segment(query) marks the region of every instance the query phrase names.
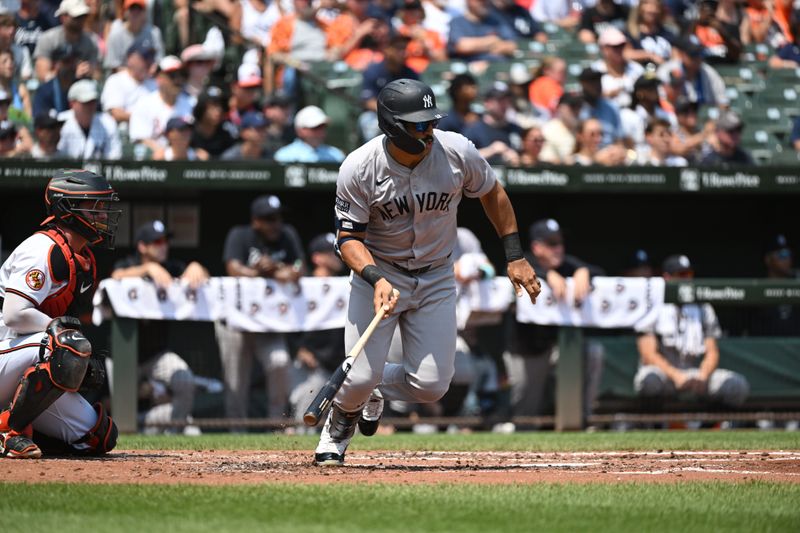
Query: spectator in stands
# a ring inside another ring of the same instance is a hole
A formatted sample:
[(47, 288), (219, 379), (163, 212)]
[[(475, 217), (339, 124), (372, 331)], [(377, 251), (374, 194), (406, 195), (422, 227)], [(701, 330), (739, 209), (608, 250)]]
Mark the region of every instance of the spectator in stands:
[(523, 129), (528, 129), (534, 126), (538, 126), (545, 120), (550, 119), (550, 114), (533, 105), (529, 98), (529, 87), (533, 79), (533, 75), (530, 68), (526, 64), (516, 62), (511, 64), (508, 75), (511, 106), (507, 117), (509, 121), (515, 123)]
[(470, 73), (462, 73), (456, 75), (451, 81), (448, 89), (448, 93), (451, 103), (451, 108), (448, 112), (448, 116), (440, 121), (438, 128), (445, 131), (454, 131), (462, 134), (466, 126), (480, 120), (480, 116), (473, 110), (473, 105), (477, 98), (478, 94), (478, 84), (476, 79)]
[(635, 81), (633, 88), (631, 106), (620, 111), (620, 115), (624, 137), (630, 140), (635, 149), (640, 150), (645, 143), (645, 129), (648, 123), (654, 120), (666, 120), (672, 129), (677, 128), (677, 120), (674, 114), (663, 106), (660, 101), (659, 88), (662, 82), (653, 72), (646, 72)]
[(723, 108), (727, 107), (729, 102), (724, 82), (715, 69), (703, 61), (704, 48), (695, 35), (678, 39), (674, 45), (678, 50), (678, 59), (667, 62), (660, 66), (657, 73), (664, 83), (672, 85), (675, 89), (675, 99), (682, 94), (690, 100), (699, 104)]
[[(12, 117), (9, 112), (12, 101), (11, 95), (0, 88), (0, 121), (7, 122), (13, 127), (13, 142), (11, 148), (7, 148), (7, 152), (20, 155), (29, 153), (33, 145), (33, 141), (30, 133), (24, 122), (20, 120), (20, 117)], [(9, 136), (11, 136), (11, 129), (7, 123), (6, 128), (6, 144), (10, 141)]]
[(9, 50), (0, 50), (0, 89), (2, 89), (11, 96), (11, 107), (17, 113), (26, 119), (32, 118), (32, 103), (30, 94), (25, 83), (20, 83), (14, 74), (15, 68), (13, 53)]
[(268, 58), (275, 67), (276, 88), (281, 88), (290, 94), (294, 93), (296, 82), (296, 68), (308, 68), (308, 63), (318, 61), (327, 57), (326, 42), (326, 34), (321, 24), (317, 21), (315, 8), (310, 0), (293, 0), (294, 6), (294, 11), (283, 15), (276, 23), (273, 29), (268, 49)]
[[(223, 255), (226, 274), (230, 276), (261, 277), (283, 283), (296, 283), (304, 272), (305, 259), (300, 239), (294, 227), (283, 222), (283, 208), (279, 199), (272, 195), (258, 196), (251, 204), (251, 222), (249, 226), (242, 225), (231, 228), (226, 238)], [(288, 372), (291, 364), (285, 337), (281, 333), (243, 332), (232, 327), (223, 320), (216, 323), (215, 328), (219, 347), (225, 385), (225, 415), (234, 418), (247, 417), (251, 371), (254, 359), (258, 359), (266, 375), (268, 399), (267, 414), (271, 417), (281, 417), (285, 415), (289, 392)]]
[(0, 120), (0, 158), (13, 158), (27, 155), (28, 152), (21, 148), (18, 142), (17, 129), (15, 124), (8, 120)]
[(573, 155), (573, 159), (576, 164), (584, 166), (592, 165), (615, 166), (624, 164), (626, 160), (626, 150), (621, 144), (613, 144), (603, 147), (602, 142), (603, 130), (601, 122), (597, 119), (590, 118), (580, 123), (576, 137), (576, 150)]
[(339, 15), (326, 29), (329, 55), (333, 60), (343, 60), (354, 70), (362, 71), (371, 63), (380, 60), (379, 49), (385, 44), (389, 34), (389, 27), (388, 22), (380, 12), (370, 11), (370, 5), (369, 0), (345, 0), (346, 10)]
[(294, 122), (297, 137), (292, 143), (277, 150), (274, 157), (277, 162), (286, 163), (341, 163), (346, 155), (339, 149), (325, 143), (329, 118), (318, 106), (306, 106), (296, 114)]
[(237, 69), (237, 81), (231, 85), (232, 95), (230, 102), (230, 109), (228, 118), (232, 124), (238, 127), (240, 125), (243, 115), (251, 111), (261, 112), (261, 106), (259, 103), (263, 81), (260, 66), (250, 63), (244, 63)]
[(34, 51), (37, 42), (43, 32), (54, 26), (53, 22), (40, 8), (40, 0), (21, 0), (18, 11), (14, 14), (16, 29), (14, 36), (14, 42), (19, 45), (27, 48), (30, 60)]
[(103, 110), (110, 114), (118, 123), (130, 121), (132, 110), (141, 99), (157, 91), (158, 87), (156, 80), (151, 76), (151, 72), (155, 57), (155, 49), (149, 46), (146, 41), (137, 41), (128, 49), (125, 66), (107, 78), (102, 90), (101, 101)]
[(534, 20), (529, 11), (520, 5), (514, 0), (490, 0), (490, 13), (514, 31), (516, 39), (530, 39), (543, 43), (547, 41), (547, 34), (543, 30), (538, 22)]
[(523, 135), (522, 147), (519, 165), (526, 167), (538, 166), (542, 161), (540, 158), (543, 146), (544, 146), (545, 138), (540, 127), (535, 126), (526, 130)]
[(685, 158), (672, 154), (672, 127), (669, 121), (660, 118), (656, 118), (649, 121), (645, 129), (645, 146), (637, 149), (637, 157), (636, 164), (650, 166), (683, 167), (689, 165)]
[[(558, 359), (558, 327), (519, 323), (515, 321), (511, 324), (508, 349), (504, 356), (511, 392), (512, 414), (519, 416), (534, 416), (543, 415), (545, 384)], [(592, 277), (605, 274), (602, 270), (566, 253), (563, 231), (554, 218), (535, 221), (530, 228), (530, 248), (527, 255), (539, 278), (545, 281), (551, 292), (553, 299), (559, 302), (567, 302), (567, 278), (572, 278), (574, 288), (572, 292), (573, 300), (570, 305), (580, 305), (590, 293)], [(584, 355), (586, 367), (584, 389), (584, 414), (589, 415), (598, 391), (604, 357), (602, 345), (587, 342), (584, 346)]]
[(663, 3), (659, 0), (640, 0), (638, 5), (632, 8), (627, 26), (627, 37), (630, 45), (625, 49), (625, 55), (627, 59), (643, 64), (652, 63), (659, 65), (671, 59), (673, 46), (677, 36), (666, 28), (664, 24), (666, 10)]
[(84, 31), (94, 40), (98, 47), (99, 53), (99, 60), (105, 56), (107, 49), (107, 36), (113, 20), (113, 13), (114, 9), (108, 3), (101, 0), (85, 0), (89, 7), (89, 11), (84, 23)]
[[(282, 7), (280, 1), (260, 0), (237, 0), (239, 1), (227, 2), (231, 5), (226, 9), (226, 14), (229, 18), (230, 28), (244, 39), (244, 45), (248, 48), (266, 48), (270, 43), (272, 29), (282, 15)], [(225, 4), (226, 2), (217, 2), (217, 4)]]
[(650, 257), (647, 251), (643, 249), (637, 249), (629, 258), (629, 260), (623, 269), (621, 275), (627, 277), (652, 277), (655, 273)]
[(232, 146), (221, 155), (220, 159), (225, 160), (255, 160), (272, 159), (272, 153), (265, 145), (267, 133), (267, 120), (262, 112), (252, 111), (245, 114), (241, 121), (239, 137), (241, 142)]
[(68, 98), (71, 109), (61, 129), (58, 149), (71, 158), (83, 160), (94, 160), (103, 159), (110, 160), (119, 159), (122, 154), (122, 147), (115, 120), (105, 112), (98, 112), (98, 105), (99, 94), (97, 84), (93, 79), (83, 79), (75, 82), (68, 91)]
[(466, 0), (466, 10), (464, 14), (453, 18), (450, 24), (448, 47), (448, 52), (451, 59), (460, 59), (466, 61), (497, 61), (512, 56), (517, 47), (516, 36), (513, 29), (491, 14), (488, 4), (490, 0)]
[(227, 113), (227, 100), (219, 87), (209, 86), (200, 96), (193, 112), (194, 124), (191, 147), (205, 151), (212, 158), (219, 158), (224, 152), (235, 144), (238, 137), (238, 129), (226, 119)]
[[(195, 376), (186, 361), (168, 347), (168, 322), (146, 320), (139, 323), (141, 339), (145, 345), (145, 359), (139, 366), (141, 384), (140, 392), (150, 407), (144, 415), (145, 428), (155, 423), (190, 423), (196, 389)], [(111, 279), (142, 278), (152, 283), (160, 290), (166, 290), (178, 282), (189, 290), (195, 290), (208, 280), (208, 271), (200, 263), (193, 261), (188, 264), (169, 257), (169, 235), (162, 220), (152, 220), (140, 226), (135, 232), (135, 253), (116, 262), (111, 275)]]
[[(774, 336), (800, 336), (800, 305), (770, 305), (754, 308), (752, 325), (748, 333), (753, 335)], [(793, 253), (785, 235), (777, 234), (768, 239), (763, 249), (764, 253), (763, 259), (767, 278), (777, 281), (800, 280), (800, 270), (795, 269), (793, 263)]]
[(593, 70), (603, 73), (602, 84), (603, 96), (617, 105), (620, 109), (630, 106), (635, 81), (644, 74), (644, 68), (638, 63), (625, 59), (624, 50), (627, 45), (626, 37), (620, 30), (614, 27), (608, 27), (600, 35), (598, 42), (603, 57), (592, 64)]
[[(634, 389), (641, 397), (658, 398), (673, 396), (681, 392), (690, 393), (698, 397), (706, 397), (732, 407), (738, 407), (745, 401), (750, 387), (744, 376), (735, 372), (719, 368), (719, 351), (716, 340), (721, 336), (721, 330), (713, 307), (709, 304), (664, 304), (654, 323), (643, 325), (637, 328), (639, 334), (637, 345), (641, 360), (634, 381)], [(663, 277), (668, 280), (692, 279), (694, 275), (691, 263), (685, 255), (672, 255), (665, 260), (662, 267)]]
[(703, 156), (699, 164), (705, 166), (752, 165), (756, 164), (750, 155), (740, 146), (742, 133), (744, 125), (739, 116), (734, 111), (724, 111), (716, 121), (715, 136), (711, 137), (708, 142), (711, 151)]
[[(307, 407), (332, 374), (345, 358), (344, 343), (344, 327), (325, 330), (303, 332), (300, 336), (292, 369), (292, 385), (289, 397), (291, 410), (297, 423), (301, 427), (302, 417)], [(308, 247), (311, 277), (325, 277), (342, 276), (346, 274), (347, 269), (334, 250), (335, 236), (331, 233), (318, 235), (311, 240)]]
[(729, 24), (717, 17), (719, 3), (718, 0), (703, 0), (700, 4), (698, 17), (690, 31), (695, 35), (706, 49), (705, 54), (705, 60), (709, 63), (737, 63), (743, 47), (740, 36), (739, 26), (735, 24)]
[(793, 17), (791, 28), (792, 30), (793, 40), (789, 41), (777, 48), (769, 60), (769, 68), (778, 68), (797, 69), (800, 65), (800, 12)]
[(439, 32), (427, 28), (423, 25), (425, 17), (425, 11), (420, 0), (405, 0), (397, 13), (401, 23), (397, 28), (398, 33), (410, 38), (406, 49), (406, 65), (417, 73), (422, 74), (431, 62), (441, 62), (447, 60), (446, 44)]
[(184, 65), (187, 75), (187, 79), (183, 89), (190, 97), (192, 101), (192, 106), (196, 105), (198, 97), (203, 91), (209, 82), (210, 76), (214, 68), (216, 58), (213, 53), (201, 44), (194, 44), (184, 49), (180, 58)]
[(621, 31), (625, 29), (625, 26), (629, 16), (629, 10), (628, 6), (609, 0), (598, 0), (596, 4), (583, 10), (579, 27), (578, 37), (582, 43), (595, 43), (601, 35), (610, 28), (614, 28)]
[(168, 120), (166, 125), (164, 134), (167, 142), (167, 146), (153, 154), (153, 160), (176, 161), (182, 161), (186, 160), (191, 161), (204, 161), (209, 159), (209, 155), (201, 149), (195, 149), (190, 146), (193, 129), (190, 116), (189, 119), (181, 117), (173, 117)]
[(744, 44), (755, 44), (762, 43), (767, 44), (774, 49), (792, 41), (789, 23), (792, 11), (792, 0), (747, 0), (745, 9), (746, 21), (742, 37)]
[(673, 140), (672, 150), (674, 154), (685, 158), (690, 162), (695, 163), (699, 160), (702, 148), (713, 135), (717, 125), (712, 121), (708, 121), (702, 129), (698, 129), (698, 104), (683, 96), (677, 100), (674, 107), (678, 124)]
[(36, 141), (31, 150), (31, 157), (37, 160), (44, 160), (63, 159), (68, 156), (59, 150), (58, 146), (60, 139), (60, 130), (63, 124), (58, 120), (56, 112), (52, 110), (49, 113), (36, 116), (33, 123), (35, 137)]
[(602, 126), (602, 135), (600, 147), (604, 147), (622, 141), (623, 134), (618, 107), (613, 102), (602, 96), (602, 80), (603, 74), (591, 68), (585, 68), (578, 77), (582, 90), (583, 104), (579, 113), (579, 120), (585, 120), (592, 118), (597, 119)]
[(504, 164), (514, 166), (519, 165), (519, 151), (522, 147), (522, 131), (519, 126), (507, 120), (507, 114), (511, 105), (510, 93), (507, 85), (502, 82), (495, 82), (483, 96), (485, 111), (480, 120), (472, 123), (465, 127), (463, 135), (473, 142), (479, 153), (491, 164)]
[(543, 125), (542, 131), (545, 141), (540, 157), (545, 162), (553, 164), (572, 164), (576, 143), (576, 136), (579, 126), (579, 121), (578, 117), (583, 104), (582, 96), (572, 93), (564, 93), (559, 100), (554, 117)]
[(189, 97), (181, 90), (187, 77), (182, 63), (176, 56), (165, 56), (159, 63), (156, 79), (158, 90), (141, 97), (133, 107), (131, 112), (129, 126), (129, 135), (132, 142), (139, 143), (154, 153), (158, 152), (166, 146), (166, 140), (163, 136), (165, 126), (169, 119), (176, 116), (181, 117), (189, 117), (192, 113), (192, 107)]
[(44, 32), (37, 43), (34, 53), (35, 69), (35, 74), (40, 83), (46, 82), (56, 74), (51, 58), (55, 50), (66, 43), (71, 44), (77, 52), (78, 58), (75, 75), (77, 79), (93, 77), (97, 74), (98, 65), (100, 57), (98, 47), (92, 38), (84, 29), (84, 23), (89, 13), (89, 7), (84, 0), (62, 0), (56, 13), (62, 24)]
[(540, 23), (551, 22), (564, 29), (569, 31), (575, 28), (580, 22), (580, 11), (573, 9), (573, 2), (570, 0), (536, 0), (533, 4), (530, 10), (533, 18)]
[(395, 34), (383, 50), (383, 59), (379, 62), (371, 63), (364, 72), (360, 97), (365, 111), (358, 118), (361, 135), (366, 140), (372, 139), (380, 134), (377, 115), (377, 97), (383, 87), (390, 82), (401, 78), (419, 79), (418, 74), (406, 65), (409, 37), (399, 34)]
[(555, 113), (561, 97), (564, 92), (564, 84), (566, 79), (567, 69), (566, 61), (560, 57), (554, 56), (548, 56), (543, 58), (541, 64), (535, 71), (533, 75), (533, 81), (529, 87), (529, 99), (537, 109), (547, 112), (551, 118)]
[(33, 114), (37, 115), (54, 110), (59, 113), (69, 109), (67, 91), (76, 79), (76, 70), (79, 60), (78, 50), (71, 44), (65, 43), (54, 50), (50, 58), (53, 62), (55, 75), (48, 81), (40, 85), (34, 94), (33, 109)]
[(281, 92), (277, 92), (266, 98), (264, 102), (264, 114), (268, 120), (266, 146), (269, 151), (273, 153), (282, 147), (294, 141), (295, 135), (292, 112), (291, 113), (292, 100), (285, 94)]
[(14, 39), (17, 26), (13, 9), (4, 3), (0, 5), (0, 51), (10, 51), (13, 55), (15, 67), (15, 77), (20, 81), (27, 81), (33, 76), (33, 69), (30, 51), (24, 45), (16, 43)]

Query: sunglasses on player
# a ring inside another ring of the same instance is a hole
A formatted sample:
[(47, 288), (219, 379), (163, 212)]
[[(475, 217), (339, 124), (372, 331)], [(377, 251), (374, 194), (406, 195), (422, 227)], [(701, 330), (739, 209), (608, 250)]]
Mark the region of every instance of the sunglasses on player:
[(430, 128), (434, 128), (438, 126), (439, 120), (433, 120), (421, 122), (407, 122), (403, 121), (407, 128), (410, 128), (419, 133), (422, 133), (426, 131)]

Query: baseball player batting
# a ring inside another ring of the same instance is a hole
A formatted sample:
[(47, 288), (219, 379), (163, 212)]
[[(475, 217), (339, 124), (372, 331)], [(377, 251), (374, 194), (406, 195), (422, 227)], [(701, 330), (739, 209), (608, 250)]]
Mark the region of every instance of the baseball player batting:
[[(103, 360), (93, 357), (91, 343), (82, 335), (77, 315), (78, 304), (89, 304), (96, 282), (96, 265), (90, 246), (112, 248), (120, 211), (111, 207), (119, 199), (105, 178), (84, 170), (64, 170), (56, 173), (47, 185), (45, 196), (48, 217), (42, 223), (43, 228), (21, 243), (0, 268), (0, 406), (7, 407), (0, 412), (0, 443), (5, 456), (11, 458), (39, 458), (43, 449), (60, 453), (99, 455), (114, 449), (118, 429), (99, 403), (93, 407), (77, 391), (101, 387), (105, 378)], [(36, 429), (38, 444), (32, 439)]]
[[(420, 81), (401, 79), (388, 83), (378, 95), (378, 123), (383, 134), (359, 147), (347, 157), (340, 168), (335, 201), (337, 251), (353, 272), (345, 332), (345, 346), (353, 346), (379, 312), (386, 306), (386, 316), (366, 342), (362, 356), (356, 359), (329, 411), (315, 454), (316, 465), (342, 465), (357, 424), (366, 437), (376, 432), (386, 399), (420, 403), (437, 401), (447, 392), (453, 374), (456, 345), (456, 286), (451, 255), (456, 241), (457, 209), (462, 197), (479, 198), (487, 215), (504, 243), (508, 275), (520, 297), (525, 290), (533, 302), (541, 289), (533, 269), (523, 256), (516, 220), (511, 202), (489, 166), (471, 142), (459, 134), (435, 129), (438, 120), (446, 115), (437, 108), (432, 89)], [(399, 325), (403, 347), (403, 364), (386, 364), (393, 332)]]

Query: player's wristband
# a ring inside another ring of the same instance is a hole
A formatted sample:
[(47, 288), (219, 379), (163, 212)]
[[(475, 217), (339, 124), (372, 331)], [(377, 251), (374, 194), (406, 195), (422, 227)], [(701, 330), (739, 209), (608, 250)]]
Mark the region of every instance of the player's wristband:
[(519, 233), (515, 232), (502, 237), (502, 241), (505, 255), (508, 263), (524, 258)]
[(364, 267), (361, 272), (360, 276), (366, 281), (373, 287), (375, 287), (376, 283), (381, 279), (385, 277), (383, 273), (379, 270), (377, 266), (371, 264)]

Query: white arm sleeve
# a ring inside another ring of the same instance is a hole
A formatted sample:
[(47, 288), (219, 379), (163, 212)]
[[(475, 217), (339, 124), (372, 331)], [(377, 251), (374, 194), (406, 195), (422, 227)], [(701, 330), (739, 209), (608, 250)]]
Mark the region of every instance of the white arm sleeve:
[(20, 335), (24, 335), (44, 331), (52, 319), (47, 315), (35, 308), (32, 302), (22, 297), (12, 293), (6, 293), (2, 311), (2, 315), (3, 321), (7, 327), (13, 330)]

